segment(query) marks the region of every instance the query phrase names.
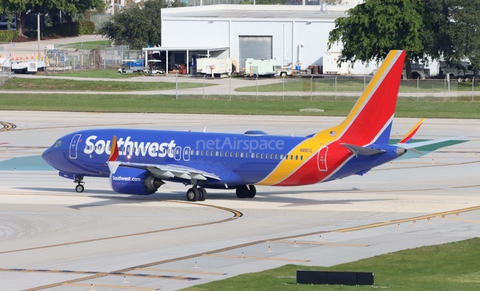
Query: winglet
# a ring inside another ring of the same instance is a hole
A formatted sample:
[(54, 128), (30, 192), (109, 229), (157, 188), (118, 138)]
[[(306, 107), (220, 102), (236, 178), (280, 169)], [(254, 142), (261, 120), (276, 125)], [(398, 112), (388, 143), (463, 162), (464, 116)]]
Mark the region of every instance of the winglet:
[(119, 154), (119, 153), (116, 136), (113, 136), (112, 138), (110, 155), (108, 160), (107, 163), (108, 166), (111, 174), (115, 173), (118, 168), (119, 167), (121, 162), (119, 162), (117, 161)]
[(416, 134), (420, 127), (423, 123), (425, 119), (426, 118), (422, 118), (405, 136), (398, 142), (401, 143), (409, 143), (415, 134)]

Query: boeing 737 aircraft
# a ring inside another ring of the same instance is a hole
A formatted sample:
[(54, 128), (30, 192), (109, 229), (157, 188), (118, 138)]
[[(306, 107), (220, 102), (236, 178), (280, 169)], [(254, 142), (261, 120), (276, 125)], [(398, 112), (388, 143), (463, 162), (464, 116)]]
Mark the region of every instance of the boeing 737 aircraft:
[(43, 159), (59, 171), (58, 175), (75, 180), (77, 192), (84, 192), (84, 177), (108, 177), (113, 190), (118, 193), (144, 195), (155, 193), (161, 185), (168, 181), (191, 185), (186, 194), (188, 201), (203, 201), (208, 197), (205, 188), (236, 189), (236, 195), (240, 198), (253, 198), (256, 194), (255, 185), (286, 186), (306, 185), (340, 179), (353, 175), (363, 175), (373, 168), (396, 159), (406, 153), (409, 149), (445, 141), (438, 140), (415, 143), (409, 142), (424, 120), (419, 122), (406, 137), (396, 144), (389, 144), (390, 135), (405, 56), (405, 51), (391, 51), (345, 120), (337, 126), (303, 137), (269, 135), (261, 131), (248, 131), (243, 134), (131, 129), (112, 128), (83, 130), (62, 137), (43, 153)]

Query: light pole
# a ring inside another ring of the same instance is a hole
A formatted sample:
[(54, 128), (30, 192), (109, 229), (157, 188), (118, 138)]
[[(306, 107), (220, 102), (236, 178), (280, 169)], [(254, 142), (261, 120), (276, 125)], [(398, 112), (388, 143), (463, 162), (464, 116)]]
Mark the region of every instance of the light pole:
[(37, 57), (38, 61), (40, 61), (40, 17), (41, 13), (37, 13), (37, 34), (38, 48), (38, 52)]

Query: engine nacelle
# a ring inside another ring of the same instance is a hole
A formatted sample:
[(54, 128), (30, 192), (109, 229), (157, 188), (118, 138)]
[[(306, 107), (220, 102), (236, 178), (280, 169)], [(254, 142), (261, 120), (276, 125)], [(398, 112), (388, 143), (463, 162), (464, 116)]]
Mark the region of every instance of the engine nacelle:
[(160, 186), (164, 184), (162, 180), (155, 178), (149, 171), (135, 168), (119, 167), (114, 174), (110, 174), (110, 179), (111, 187), (115, 192), (124, 194), (145, 195), (149, 195), (155, 193)]

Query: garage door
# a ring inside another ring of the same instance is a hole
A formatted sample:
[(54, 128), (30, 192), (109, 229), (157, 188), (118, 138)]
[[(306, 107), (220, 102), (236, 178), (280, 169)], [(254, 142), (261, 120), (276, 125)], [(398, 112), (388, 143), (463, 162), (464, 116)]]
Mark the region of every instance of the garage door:
[(264, 59), (272, 59), (273, 54), (272, 51), (272, 36), (239, 36), (239, 58), (240, 71), (245, 67), (245, 58)]

